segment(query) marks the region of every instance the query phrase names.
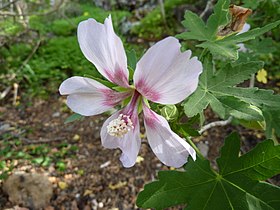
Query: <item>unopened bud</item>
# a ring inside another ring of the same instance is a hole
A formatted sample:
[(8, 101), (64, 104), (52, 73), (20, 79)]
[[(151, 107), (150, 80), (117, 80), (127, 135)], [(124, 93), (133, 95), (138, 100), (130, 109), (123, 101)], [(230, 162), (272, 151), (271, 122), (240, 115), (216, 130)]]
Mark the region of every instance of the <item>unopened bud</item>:
[(174, 105), (166, 105), (159, 111), (161, 111), (161, 115), (167, 119), (167, 121), (174, 121), (178, 118), (179, 114), (179, 113), (176, 106)]

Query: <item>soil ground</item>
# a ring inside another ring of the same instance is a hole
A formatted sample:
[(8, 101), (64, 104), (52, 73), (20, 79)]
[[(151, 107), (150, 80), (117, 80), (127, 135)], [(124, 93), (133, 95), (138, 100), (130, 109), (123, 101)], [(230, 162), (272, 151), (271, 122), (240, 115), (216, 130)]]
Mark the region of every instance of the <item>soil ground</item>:
[[(144, 184), (149, 182), (155, 179), (159, 170), (169, 170), (171, 169), (161, 164), (151, 151), (146, 140), (143, 141), (139, 156), (141, 157), (134, 167), (127, 169), (123, 168), (119, 160), (120, 154), (120, 150), (111, 150), (103, 148), (101, 145), (99, 132), (102, 125), (107, 116), (102, 115), (93, 117), (87, 117), (83, 120), (67, 124), (64, 124), (65, 119), (71, 114), (65, 105), (63, 98), (56, 95), (47, 100), (35, 100), (31, 102), (25, 102), (15, 107), (11, 105), (11, 101), (8, 101), (0, 107), (0, 121), (1, 125), (6, 125), (10, 128), (8, 132), (14, 137), (22, 141), (22, 146), (40, 142), (48, 143), (55, 151), (61, 142), (67, 142), (67, 144), (74, 145), (78, 148), (71, 157), (66, 157), (67, 168), (63, 171), (56, 170), (54, 163), (47, 167), (32, 164), (28, 161), (20, 160), (16, 161), (16, 165), (12, 172), (19, 171), (24, 171), (28, 173), (32, 173), (37, 172), (46, 174), (53, 185), (53, 190), (54, 194), (48, 207), (44, 208), (47, 210), (57, 209), (58, 210), (74, 210), (78, 209), (85, 210), (95, 209), (114, 210), (127, 210), (138, 209), (135, 204), (137, 195), (143, 188)], [(264, 138), (263, 134), (258, 132), (244, 129), (240, 127), (235, 127), (230, 126), (212, 128), (194, 141), (203, 142), (206, 147), (206, 153), (213, 164), (219, 153), (219, 149), (223, 143), (224, 137), (237, 129), (242, 137), (243, 143), (242, 152), (247, 151)], [(9, 202), (8, 197), (0, 189), (0, 209), (12, 208), (16, 205)], [(276, 177), (270, 181), (275, 184), (279, 184), (279, 179)], [(215, 120), (215, 116), (209, 112), (208, 116), (211, 121)]]

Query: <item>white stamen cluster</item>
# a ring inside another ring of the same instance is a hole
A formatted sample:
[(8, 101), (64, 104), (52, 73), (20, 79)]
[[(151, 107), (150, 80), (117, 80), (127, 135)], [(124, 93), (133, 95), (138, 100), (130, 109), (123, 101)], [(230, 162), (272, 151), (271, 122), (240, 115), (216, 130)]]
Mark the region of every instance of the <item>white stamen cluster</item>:
[(109, 135), (117, 137), (122, 137), (132, 129), (134, 128), (133, 124), (129, 116), (122, 114), (120, 114), (117, 119), (112, 120), (107, 127), (107, 131)]

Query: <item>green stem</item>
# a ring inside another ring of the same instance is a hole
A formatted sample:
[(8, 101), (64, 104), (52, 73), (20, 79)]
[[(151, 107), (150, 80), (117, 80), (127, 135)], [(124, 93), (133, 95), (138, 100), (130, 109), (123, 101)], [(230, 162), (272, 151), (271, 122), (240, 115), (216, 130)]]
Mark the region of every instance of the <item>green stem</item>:
[(197, 147), (192, 141), (190, 137), (187, 137), (186, 140), (194, 149), (199, 157), (199, 158), (204, 159), (206, 159), (204, 157), (200, 151)]
[(200, 56), (199, 57), (200, 62), (201, 61), (203, 57), (207, 54), (208, 50), (207, 48), (204, 48)]

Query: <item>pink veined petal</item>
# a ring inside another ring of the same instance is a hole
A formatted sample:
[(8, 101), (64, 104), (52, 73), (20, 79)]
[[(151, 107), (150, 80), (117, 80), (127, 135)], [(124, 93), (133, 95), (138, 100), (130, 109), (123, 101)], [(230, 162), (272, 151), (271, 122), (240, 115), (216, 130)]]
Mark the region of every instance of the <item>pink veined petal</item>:
[(144, 104), (143, 108), (144, 114), (144, 122), (146, 130), (148, 141), (153, 151), (160, 161), (164, 163), (165, 165), (174, 167), (178, 168), (184, 165), (187, 161), (189, 154), (195, 161), (196, 157), (196, 153), (194, 149), (184, 140), (171, 130), (169, 125), (165, 118), (157, 114), (148, 108)]
[(90, 78), (82, 77), (75, 76), (68, 79), (63, 82), (60, 86), (59, 91), (61, 95), (68, 95), (67, 100), (67, 105), (72, 111), (85, 116), (90, 116), (99, 114), (107, 111), (119, 103), (130, 95), (131, 95), (131, 92), (117, 92), (112, 90), (100, 83)]
[(120, 160), (122, 163), (124, 167), (129, 168), (127, 167), (131, 167), (135, 164), (140, 148), (141, 144), (140, 133), (140, 129), (137, 111), (133, 116), (132, 119), (134, 126), (134, 128), (122, 137), (116, 137), (112, 136), (107, 133), (107, 127), (111, 121), (117, 118), (121, 113), (126, 114), (126, 108), (123, 110), (119, 111), (115, 113), (106, 120), (103, 125), (101, 129), (101, 137), (102, 145), (106, 148), (112, 149), (117, 148), (121, 149), (122, 153)]
[(97, 70), (105, 77), (112, 82), (121, 86), (125, 87), (129, 87), (128, 80), (129, 73), (127, 67), (127, 59), (123, 45), (121, 39), (115, 34), (112, 23), (111, 16), (110, 16), (105, 20), (104, 24), (99, 23), (94, 19), (89, 19), (85, 21), (80, 22), (78, 29), (78, 40), (82, 51), (85, 57), (96, 66)]
[(134, 81), (136, 89), (145, 97), (151, 101), (163, 104), (175, 104), (180, 102), (192, 93), (194, 92), (198, 85), (198, 80), (202, 70), (202, 65), (200, 61), (198, 61), (196, 57), (190, 58), (191, 54), (190, 50), (182, 53), (180, 50), (181, 45), (177, 39), (172, 37), (168, 37), (151, 47), (144, 55), (137, 64), (134, 76)]

